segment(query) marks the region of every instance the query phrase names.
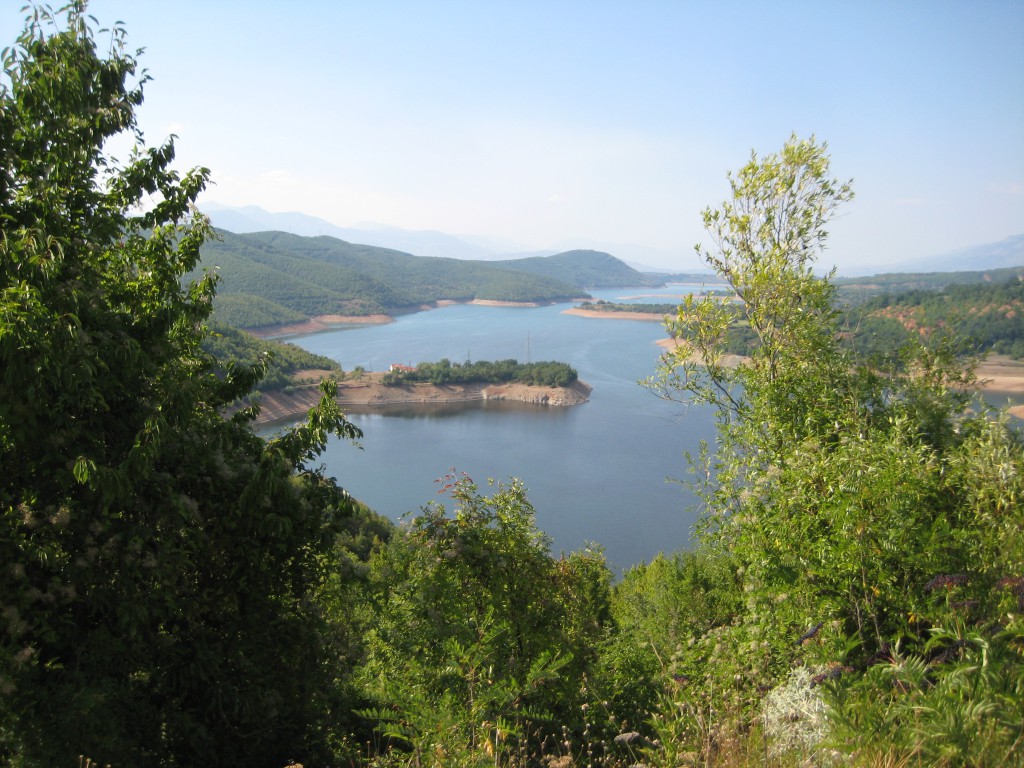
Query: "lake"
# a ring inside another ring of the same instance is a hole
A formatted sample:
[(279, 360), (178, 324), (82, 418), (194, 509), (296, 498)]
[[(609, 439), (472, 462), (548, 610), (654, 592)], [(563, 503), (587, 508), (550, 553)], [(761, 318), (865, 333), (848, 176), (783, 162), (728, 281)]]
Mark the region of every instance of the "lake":
[[(485, 492), (488, 479), (521, 478), (536, 511), (538, 527), (552, 537), (554, 552), (578, 550), (590, 542), (602, 546), (615, 573), (655, 556), (687, 547), (697, 515), (695, 498), (679, 481), (688, 477), (685, 452), (698, 452), (700, 440), (714, 441), (715, 423), (710, 409), (661, 400), (636, 382), (654, 374), (661, 350), (655, 343), (666, 335), (660, 323), (628, 320), (594, 319), (563, 314), (569, 303), (535, 308), (458, 305), (398, 317), (393, 324), (349, 327), (288, 339), (309, 350), (335, 359), (346, 369), (386, 370), (391, 363), (411, 364), (448, 358), (453, 361), (515, 359), (522, 361), (558, 360), (570, 363), (593, 388), (590, 402), (565, 409), (504, 402), (480, 402), (429, 407), (397, 406), (349, 416), (365, 433), (361, 448), (333, 439), (322, 458), (327, 470), (348, 491), (380, 513), (394, 520), (434, 500), (447, 501), (437, 495), (437, 480), (452, 468), (470, 475)], [(640, 288), (590, 291), (595, 299), (657, 303), (673, 301), (701, 286), (671, 285), (661, 289)], [(1020, 395), (985, 393), (991, 403), (1021, 402)]]
[[(321, 460), (342, 487), (380, 513), (394, 519), (439, 498), (437, 480), (451, 468), (469, 475), (485, 491), (487, 479), (521, 478), (535, 507), (538, 527), (551, 537), (553, 552), (578, 550), (590, 542), (601, 546), (617, 574), (629, 566), (687, 546), (696, 516), (695, 499), (678, 480), (687, 476), (685, 452), (698, 450), (700, 439), (714, 439), (714, 417), (709, 410), (661, 400), (637, 382), (654, 374), (661, 350), (655, 343), (666, 335), (659, 322), (581, 318), (563, 313), (571, 304), (536, 307), (492, 307), (460, 304), (403, 316), (386, 325), (347, 327), (287, 340), (338, 361), (344, 369), (386, 370), (391, 363), (411, 364), (448, 358), (453, 361), (516, 359), (522, 362), (549, 360), (568, 362), (593, 389), (590, 402), (565, 409), (504, 402), (449, 405), (427, 409), (400, 407), (350, 414), (350, 420), (365, 432), (360, 449), (334, 439)], [(660, 289), (643, 288), (590, 291), (596, 299), (650, 303), (669, 302), (698, 287), (673, 285)]]

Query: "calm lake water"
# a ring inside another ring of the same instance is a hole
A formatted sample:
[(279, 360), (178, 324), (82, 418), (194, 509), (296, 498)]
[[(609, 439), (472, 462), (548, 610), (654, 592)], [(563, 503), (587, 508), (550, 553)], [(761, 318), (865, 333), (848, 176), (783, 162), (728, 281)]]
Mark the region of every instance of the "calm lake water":
[[(663, 401), (636, 383), (654, 374), (661, 350), (655, 343), (665, 336), (661, 323), (584, 318), (563, 314), (571, 303), (536, 308), (459, 305), (403, 316), (388, 325), (348, 328), (288, 339), (300, 346), (338, 361), (344, 369), (386, 370), (390, 364), (441, 360), (556, 360), (570, 363), (593, 388), (590, 402), (569, 408), (552, 408), (516, 403), (469, 403), (432, 407), (397, 407), (349, 415), (364, 432), (361, 450), (344, 441), (333, 440), (322, 458), (329, 474), (357, 498), (394, 520), (437, 499), (438, 479), (452, 468), (470, 475), (484, 491), (488, 479), (521, 479), (536, 510), (538, 526), (553, 538), (553, 552), (577, 550), (589, 543), (600, 544), (616, 573), (661, 553), (686, 548), (697, 516), (696, 500), (679, 481), (687, 477), (686, 451), (697, 453), (701, 439), (714, 441), (714, 422), (711, 410)], [(672, 285), (662, 289), (643, 288), (591, 291), (595, 298), (611, 301), (670, 302), (700, 287)], [(1007, 394), (987, 393), (990, 403), (1006, 405)]]
[[(333, 440), (322, 458), (328, 473), (352, 494), (392, 520), (438, 499), (436, 480), (452, 468), (470, 475), (484, 491), (488, 479), (521, 478), (536, 510), (538, 526), (553, 538), (553, 552), (576, 550), (591, 542), (602, 546), (614, 571), (687, 546), (695, 519), (694, 498), (678, 480), (687, 476), (684, 452), (698, 450), (699, 441), (715, 437), (711, 411), (664, 401), (636, 383), (654, 374), (661, 349), (655, 343), (666, 335), (660, 323), (585, 318), (562, 314), (571, 303), (536, 308), (459, 305), (403, 316), (388, 325), (348, 328), (288, 339), (304, 348), (337, 360), (347, 372), (357, 366), (380, 371), (394, 363), (411, 364), (448, 358), (455, 362), (474, 360), (565, 361), (593, 388), (590, 402), (569, 408), (553, 408), (515, 403), (471, 403), (423, 409), (394, 407), (369, 413), (350, 413), (350, 420), (365, 432), (361, 450), (344, 441)], [(615, 301), (667, 302), (700, 287), (675, 285), (660, 289), (646, 288), (590, 291), (597, 298)]]

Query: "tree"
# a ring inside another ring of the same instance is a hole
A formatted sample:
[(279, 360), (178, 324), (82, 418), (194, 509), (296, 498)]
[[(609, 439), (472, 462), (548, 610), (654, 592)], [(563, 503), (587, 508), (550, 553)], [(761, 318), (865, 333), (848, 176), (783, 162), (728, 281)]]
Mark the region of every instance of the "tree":
[[(1007, 676), (1016, 677), (1024, 665), (1012, 638), (1020, 634), (1013, 589), (1024, 567), (1024, 455), (1018, 434), (985, 408), (969, 409), (972, 362), (956, 358), (953, 343), (919, 344), (901, 365), (879, 371), (840, 344), (831, 277), (816, 278), (811, 267), (826, 243), (828, 217), (852, 196), (849, 184), (830, 179), (827, 146), (793, 137), (778, 154), (752, 158), (730, 182), (732, 198), (703, 216), (715, 246), (697, 251), (734, 292), (731, 301), (687, 299), (667, 326), (680, 345), (664, 356), (655, 384), (665, 396), (713, 405), (720, 419), (717, 440), (691, 462), (706, 509), (700, 546), (734, 559), (746, 601), (731, 622), (714, 627), (681, 654), (675, 668), (714, 701), (716, 710), (743, 718), (756, 711), (765, 689), (784, 680), (796, 665), (815, 665), (828, 677), (859, 674), (901, 647), (933, 659), (974, 646), (967, 634), (978, 631), (987, 647), (1009, 649), (1003, 657)], [(750, 357), (730, 368), (722, 352), (738, 326), (755, 335)], [(910, 717), (917, 704), (887, 726), (917, 734), (910, 742), (920, 744), (928, 727)], [(1009, 725), (978, 764), (1004, 755), (1020, 733)], [(950, 710), (934, 704), (935, 728)], [(874, 688), (863, 700), (893, 695)], [(978, 670), (967, 666), (957, 674), (969, 680)], [(861, 732), (887, 733), (877, 721)], [(1008, 710), (1007, 723), (1020, 715), (1016, 705)]]
[[(260, 369), (233, 369), (223, 381), (201, 346), (215, 285), (210, 275), (182, 286), (182, 277), (195, 267), (209, 224), (193, 207), (209, 176), (205, 169), (175, 172), (173, 141), (147, 149), (135, 120), (146, 80), (117, 25), (99, 42), (81, 0), (74, 1), (58, 16), (35, 8), (13, 47), (4, 51), (0, 103), (0, 511), (0, 756), (30, 765), (69, 765), (80, 755), (120, 765), (188, 765), (206, 762), (281, 766), (287, 758), (316, 753), (319, 726), (330, 702), (326, 628), (312, 599), (331, 561), (335, 533), (351, 502), (320, 470), (307, 468), (332, 433), (355, 438), (359, 433), (339, 413), (328, 390), (305, 424), (266, 444), (251, 433), (248, 410), (227, 421), (220, 410), (259, 380)], [(104, 152), (107, 140), (124, 133), (137, 145), (125, 164)]]
[(366, 658), (360, 673), (368, 694), (382, 707), (372, 713), (380, 721), (383, 732), (411, 748), (417, 760), (424, 755), (451, 765), (489, 764), (526, 746), (528, 738), (577, 724), (587, 678), (596, 662), (596, 647), (610, 624), (609, 601), (610, 575), (601, 553), (589, 550), (556, 559), (549, 552), (550, 540), (536, 529), (534, 512), (521, 483), (499, 484), (491, 496), (482, 496), (470, 477), (449, 474), (441, 490), (455, 502), (450, 514), (442, 504), (430, 504), (371, 559)]

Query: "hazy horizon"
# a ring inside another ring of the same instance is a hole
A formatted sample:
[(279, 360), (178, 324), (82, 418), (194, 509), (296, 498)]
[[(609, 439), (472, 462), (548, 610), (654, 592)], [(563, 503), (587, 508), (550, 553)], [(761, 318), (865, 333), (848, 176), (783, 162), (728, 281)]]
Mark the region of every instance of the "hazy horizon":
[[(726, 173), (743, 165), (751, 154), (776, 152), (792, 133), (829, 143), (835, 177), (852, 179), (857, 197), (833, 223), (825, 262), (850, 272), (886, 268), (1024, 233), (1024, 4), (1014, 0), (836, 4), (808, 3), (540, 2), (311, 2), (294, 9), (275, 3), (181, 1), (174, 5), (95, 0), (87, 8), (103, 27), (123, 20), (130, 50), (145, 47), (139, 63), (153, 77), (138, 116), (151, 146), (177, 134), (178, 167), (207, 166), (215, 182), (202, 201), (304, 213), (347, 228), (361, 222), (513, 241), (530, 250), (588, 246), (670, 271), (697, 269), (692, 245), (705, 239), (699, 212), (727, 196)], [(16, 3), (0, 10), (1, 45), (12, 45), (24, 18)]]

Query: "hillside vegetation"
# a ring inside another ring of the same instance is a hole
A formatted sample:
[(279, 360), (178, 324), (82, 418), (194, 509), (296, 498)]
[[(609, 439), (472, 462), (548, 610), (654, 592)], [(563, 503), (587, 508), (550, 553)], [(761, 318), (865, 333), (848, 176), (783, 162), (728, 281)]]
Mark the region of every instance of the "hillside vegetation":
[(907, 344), (910, 339), (935, 339), (945, 336), (955, 336), (963, 352), (975, 354), (994, 352), (1024, 359), (1024, 267), (1019, 278), (1015, 275), (1004, 282), (955, 282), (956, 275), (950, 276), (950, 282), (933, 290), (920, 289), (880, 295), (846, 309), (842, 318), (851, 343), (857, 345), (863, 354), (878, 356), (890, 355)]
[(531, 257), (520, 259), (489, 262), (503, 268), (555, 279), (582, 289), (591, 289), (642, 286), (661, 286), (662, 281), (638, 271), (608, 253), (590, 250), (574, 250), (546, 257)]
[(214, 324), (209, 335), (203, 340), (202, 349), (216, 360), (215, 370), (218, 376), (226, 378), (234, 368), (254, 368), (262, 375), (253, 386), (260, 391), (272, 391), (286, 388), (295, 384), (295, 375), (301, 371), (314, 370), (319, 372), (316, 378), (316, 384), (324, 374), (339, 376), (343, 373), (339, 364), (331, 358), (309, 352), (295, 345), (278, 341), (259, 339), (243, 331), (226, 326)]
[(916, 273), (891, 273), (862, 277), (851, 278), (836, 277), (834, 282), (838, 299), (845, 304), (855, 305), (882, 295), (892, 295), (916, 290), (939, 291), (954, 285), (966, 285), (1003, 284), (1015, 278), (1024, 280), (1024, 264), (1018, 266), (980, 271), (951, 271)]
[(243, 329), (295, 322), (319, 315), (365, 316), (409, 311), (444, 300), (463, 301), (479, 300), (521, 302), (546, 302), (571, 299), (585, 294), (577, 281), (607, 272), (619, 276), (635, 271), (605, 253), (597, 257), (588, 252), (554, 256), (555, 268), (546, 268), (547, 258), (525, 265), (514, 262), (479, 262), (445, 258), (419, 257), (393, 250), (349, 243), (330, 237), (303, 237), (280, 232), (267, 232), (238, 235), (218, 229), (218, 237), (203, 246), (201, 265), (190, 276), (195, 277), (201, 269), (213, 269), (219, 277), (215, 314), (217, 321)]
[(516, 360), (484, 361), (453, 363), (446, 358), (434, 363), (422, 362), (413, 368), (391, 370), (383, 377), (384, 385), (395, 385), (407, 383), (457, 384), (480, 383), (508, 383), (512, 382), (541, 387), (568, 387), (578, 380), (578, 372), (566, 363), (551, 361), (520, 363)]
[[(939, 344), (955, 337), (959, 354), (982, 355), (991, 352), (1024, 359), (1024, 268), (1006, 271), (1012, 276), (1004, 282), (974, 280), (975, 273), (950, 273), (941, 279), (932, 275), (924, 284), (932, 287), (895, 292), (873, 291), (874, 297), (851, 302), (848, 294), (837, 291), (833, 304), (839, 315), (840, 340), (866, 358), (896, 361), (903, 350), (915, 343)], [(731, 354), (748, 356), (760, 340), (739, 305), (734, 305), (732, 322), (722, 338), (723, 349)], [(579, 303), (580, 309), (596, 312), (671, 315), (677, 310), (674, 304), (617, 303), (600, 300)], [(875, 278), (880, 286), (888, 284), (903, 285), (902, 275), (889, 284), (883, 275)]]

